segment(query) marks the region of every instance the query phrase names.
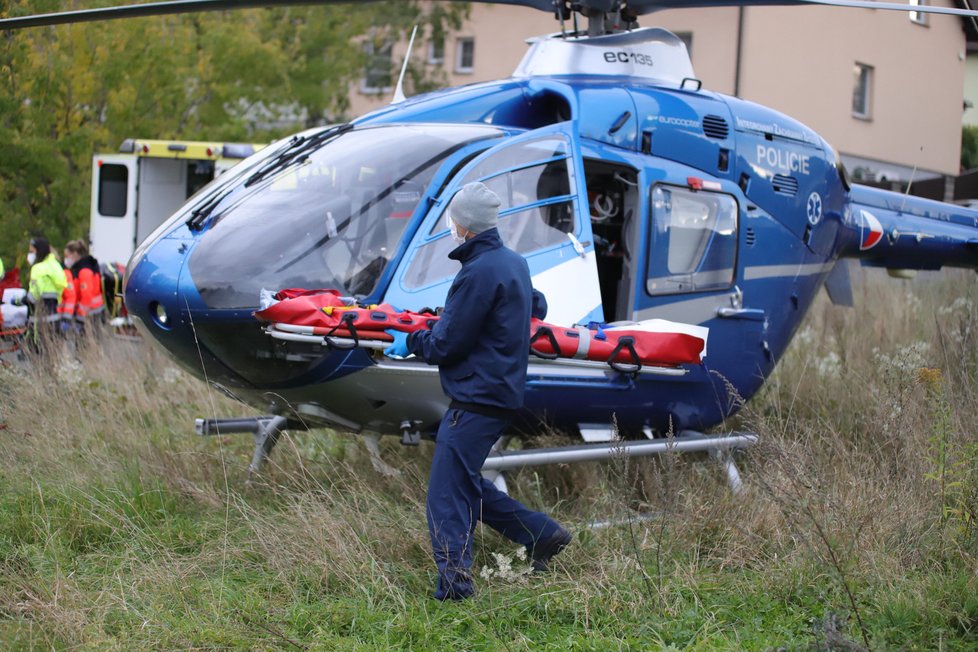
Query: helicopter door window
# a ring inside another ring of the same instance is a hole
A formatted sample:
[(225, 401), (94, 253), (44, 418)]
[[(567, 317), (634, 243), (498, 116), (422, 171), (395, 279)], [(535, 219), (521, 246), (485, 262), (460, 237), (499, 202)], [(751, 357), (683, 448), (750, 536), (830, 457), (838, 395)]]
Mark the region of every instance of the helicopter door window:
[(701, 191), (695, 192), (682, 188), (657, 185), (652, 192), (652, 230), (647, 285), (647, 291), (653, 295), (725, 289), (733, 285), (737, 251), (738, 207), (735, 198), (726, 194)]
[[(488, 156), (469, 171), (458, 185), (476, 181), (482, 181), (500, 197), (499, 233), (506, 246), (523, 255), (530, 255), (554, 247), (568, 245), (570, 241), (566, 234), (577, 232), (575, 201), (575, 181), (569, 161), (568, 144), (563, 138), (549, 136), (505, 148)], [(431, 241), (419, 247), (403, 278), (404, 288), (413, 290), (442, 282), (457, 273), (460, 264), (446, 257), (457, 245), (448, 236), (446, 219), (432, 216), (433, 222), (428, 234)]]
[(563, 138), (547, 137), (504, 149), (486, 158), (469, 171), (462, 183), (486, 179), (504, 172), (545, 164), (560, 159), (565, 159), (569, 156), (567, 142)]
[[(548, 137), (504, 149), (490, 156), (479, 163), (466, 174), (459, 186), (475, 181), (482, 181), (499, 196), (501, 201), (500, 211), (501, 215), (512, 209), (549, 200), (571, 197), (575, 191), (572, 169), (568, 165), (568, 149), (566, 141), (560, 138)], [(441, 218), (433, 221), (428, 236), (432, 237), (447, 232), (446, 222)], [(573, 230), (573, 224), (560, 223), (559, 227), (564, 234)]]
[[(511, 210), (500, 215), (498, 225), (500, 236), (506, 246), (525, 256), (553, 247), (565, 245), (570, 242), (567, 234), (573, 232), (575, 210), (573, 201), (564, 200)], [(456, 274), (461, 265), (447, 256), (457, 245), (446, 233), (426, 244), (419, 247), (406, 272), (403, 280), (404, 288), (413, 290), (427, 287), (446, 280)]]
[(572, 194), (569, 174), (566, 159), (519, 170), (506, 172), (481, 180), (499, 196), (501, 201), (500, 212), (557, 197), (566, 197)]
[(562, 201), (519, 210), (501, 215), (499, 223), (500, 236), (507, 246), (517, 252), (525, 255), (554, 246), (563, 245), (569, 241), (567, 234), (574, 232), (574, 201)]

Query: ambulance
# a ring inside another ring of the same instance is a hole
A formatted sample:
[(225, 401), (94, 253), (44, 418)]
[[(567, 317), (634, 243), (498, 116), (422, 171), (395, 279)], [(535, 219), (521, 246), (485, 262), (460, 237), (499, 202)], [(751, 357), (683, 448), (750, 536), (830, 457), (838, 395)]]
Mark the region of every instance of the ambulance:
[(216, 177), (263, 147), (263, 144), (222, 143), (189, 141), (125, 139), (117, 154), (96, 154), (93, 158), (90, 233), (91, 253), (103, 264), (125, 265), (139, 244), (182, 205), (191, 196)]

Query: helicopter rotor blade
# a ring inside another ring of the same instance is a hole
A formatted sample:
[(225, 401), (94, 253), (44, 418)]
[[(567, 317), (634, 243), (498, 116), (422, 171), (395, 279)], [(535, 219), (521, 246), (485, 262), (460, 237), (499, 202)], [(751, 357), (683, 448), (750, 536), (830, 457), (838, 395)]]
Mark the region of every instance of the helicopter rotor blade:
[(962, 9), (924, 4), (913, 5), (908, 3), (878, 2), (874, 0), (628, 0), (627, 6), (629, 11), (638, 14), (643, 14), (670, 9), (683, 9), (721, 7), (762, 6), (827, 6), (847, 8), (881, 9), (908, 12), (931, 13), (970, 17), (978, 17), (978, 11), (971, 10), (969, 0), (963, 0), (969, 9)]
[[(268, 8), (309, 5), (352, 5), (351, 0), (171, 0), (167, 1), (78, 10), (0, 19), (0, 30), (9, 30), (33, 27), (142, 17), (230, 10), (250, 8)], [(474, 0), (497, 4), (520, 5), (551, 12), (555, 10), (554, 0)], [(599, 4), (610, 0), (598, 0)], [(379, 0), (358, 0), (374, 2)]]
[(908, 12), (943, 14), (966, 17), (978, 17), (978, 11), (924, 4), (915, 5), (885, 2), (876, 2), (872, 0), (798, 0), (798, 4), (822, 5), (827, 6), (856, 8), (877, 9)]
[[(351, 4), (351, 0), (171, 0), (167, 1), (125, 5), (0, 19), (0, 31), (33, 27), (130, 18), (251, 8), (269, 8), (290, 6)], [(892, 10), (896, 11), (943, 14), (966, 17), (978, 17), (978, 11), (923, 4), (914, 5), (868, 0), (628, 0), (625, 6), (628, 12), (638, 15), (669, 9), (683, 9), (717, 7), (756, 6), (825, 6)], [(558, 14), (565, 12), (568, 5), (567, 0), (473, 0), (481, 3), (524, 6)], [(617, 0), (576, 0), (574, 6), (593, 11), (610, 11), (621, 7)], [(970, 7), (970, 2), (965, 0), (964, 4)]]

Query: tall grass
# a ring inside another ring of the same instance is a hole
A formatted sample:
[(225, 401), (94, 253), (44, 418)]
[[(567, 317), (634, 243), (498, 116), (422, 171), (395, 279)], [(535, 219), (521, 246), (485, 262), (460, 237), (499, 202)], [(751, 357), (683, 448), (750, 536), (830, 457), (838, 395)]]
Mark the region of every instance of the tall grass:
[[(978, 287), (973, 274), (951, 273), (909, 283), (862, 277), (854, 311), (818, 302), (774, 376), (730, 426), (757, 431), (761, 443), (739, 459), (747, 491), (734, 498), (717, 464), (705, 457), (680, 456), (525, 470), (510, 474), (510, 489), (530, 505), (553, 512), (578, 535), (548, 576), (527, 576), (511, 544), (481, 527), (476, 544), (479, 594), (469, 603), (444, 605), (427, 598), (434, 581), (423, 508), (430, 443), (415, 450), (384, 441), (384, 458), (402, 472), (392, 477), (376, 473), (356, 439), (322, 431), (283, 436), (260, 483), (244, 484), (252, 446), (248, 436), (201, 439), (192, 435), (193, 417), (246, 415), (252, 413), (183, 373), (150, 346), (109, 340), (54, 348), (28, 364), (0, 368), (0, 434), (4, 455), (0, 481), (0, 647), (76, 649), (379, 649), (384, 648), (551, 649), (974, 649), (978, 644), (978, 388)], [(554, 444), (561, 435), (542, 432), (531, 444)]]

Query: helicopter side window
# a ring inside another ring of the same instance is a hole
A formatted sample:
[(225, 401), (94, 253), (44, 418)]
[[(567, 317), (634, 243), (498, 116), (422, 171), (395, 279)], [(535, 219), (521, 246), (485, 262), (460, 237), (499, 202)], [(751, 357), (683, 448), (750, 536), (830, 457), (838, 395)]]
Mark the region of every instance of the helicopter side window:
[[(465, 175), (460, 185), (474, 181), (482, 181), (500, 197), (501, 203), (498, 229), (503, 242), (514, 251), (526, 255), (570, 242), (566, 234), (575, 232), (575, 185), (572, 168), (568, 163), (568, 146), (563, 138), (546, 137), (501, 150), (480, 162)], [(421, 288), (446, 279), (457, 273), (460, 264), (446, 257), (457, 245), (448, 236), (446, 219), (436, 219), (427, 236), (433, 240), (419, 247), (404, 276), (405, 287), (409, 289)]]
[(738, 210), (737, 201), (730, 195), (702, 191), (694, 192), (683, 188), (658, 185), (652, 190), (652, 229), (647, 282), (646, 287), (649, 294), (656, 295), (693, 291), (725, 290), (733, 284), (737, 251)]

